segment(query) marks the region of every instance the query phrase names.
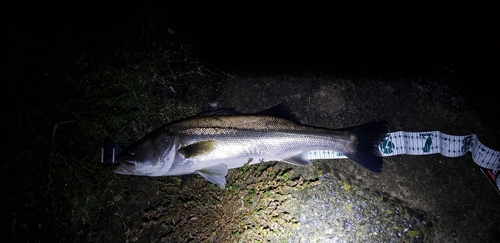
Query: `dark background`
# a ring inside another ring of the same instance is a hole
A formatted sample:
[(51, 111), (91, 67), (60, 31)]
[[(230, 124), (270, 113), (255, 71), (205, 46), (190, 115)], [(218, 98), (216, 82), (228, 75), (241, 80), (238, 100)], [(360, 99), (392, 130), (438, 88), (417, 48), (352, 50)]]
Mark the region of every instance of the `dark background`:
[[(134, 31), (153, 32), (160, 42), (170, 27), (189, 40), (203, 61), (223, 67), (256, 71), (318, 71), (336, 74), (374, 75), (452, 75), (455, 81), (474, 83), (464, 86), (479, 92), (490, 92), (486, 85), (497, 80), (498, 55), (496, 9), (493, 4), (474, 1), (427, 2), (407, 2), (394, 1), (375, 3), (371, 1), (350, 1), (343, 3), (317, 4), (311, 3), (215, 3), (187, 1), (157, 1), (122, 3), (107, 3), (88, 1), (69, 1), (65, 2), (19, 2), (12, 6), (3, 6), (3, 39), (8, 42), (3, 48), (7, 63), (2, 69), (12, 71), (22, 68), (24, 73), (33, 72), (38, 76), (47, 71), (52, 72), (67, 59), (75, 58), (90, 45), (109, 35), (127, 35)], [(8, 58), (17, 54), (34, 56), (24, 63)], [(154, 23), (154, 28), (149, 28), (150, 23)]]
[[(6, 107), (5, 120), (11, 119), (26, 107), (44, 105), (51, 106), (54, 95), (50, 92), (68, 78), (78, 79), (85, 67), (78, 66), (77, 60), (91, 56), (93, 64), (104, 63), (115, 47), (127, 42), (136, 43), (158, 43), (158, 47), (170, 39), (169, 30), (176, 30), (175, 35), (191, 44), (194, 55), (207, 65), (227, 70), (235, 70), (244, 75), (317, 74), (351, 78), (382, 78), (431, 77), (439, 79), (446, 86), (453, 86), (480, 112), (485, 106), (498, 108), (497, 87), (499, 72), (498, 17), (493, 3), (469, 1), (431, 2), (395, 2), (375, 3), (368, 1), (354, 1), (326, 4), (304, 3), (210, 3), (202, 1), (155, 1), (133, 2), (67, 1), (2, 3), (0, 7), (0, 31), (2, 38), (0, 74), (5, 85), (2, 90), (2, 104)], [(124, 60), (114, 65), (137, 64), (142, 60)], [(5, 136), (12, 136), (9, 128), (5, 127)], [(72, 96), (69, 92), (58, 96)]]
[[(19, 161), (10, 158), (20, 155), (11, 151), (30, 151), (36, 157), (39, 150), (29, 150), (37, 141), (29, 140), (36, 131), (43, 131), (42, 137), (51, 138), (53, 125), (72, 118), (51, 110), (55, 101), (65, 102), (74, 95), (62, 80), (72, 78), (78, 83), (79, 76), (92, 68), (78, 66), (77, 61), (85, 54), (91, 57), (88, 65), (106, 62), (112, 51), (125, 42), (165, 42), (169, 37), (168, 28), (177, 30), (176, 35), (189, 42), (195, 53), (206, 65), (228, 70), (236, 69), (242, 76), (256, 74), (271, 78), (269, 82), (281, 82), (283, 75), (304, 74), (356, 78), (405, 80), (411, 82), (419, 77), (431, 77), (442, 82), (443, 86), (457, 88), (470, 103), (469, 108), (480, 114), (485, 106), (498, 107), (497, 89), (498, 77), (498, 10), (492, 2), (464, 1), (433, 2), (429, 3), (419, 1), (410, 3), (398, 1), (375, 3), (371, 1), (349, 1), (325, 4), (283, 2), (279, 3), (238, 2), (214, 3), (187, 1), (138, 1), (132, 2), (74, 1), (18, 1), (13, 3), (0, 3), (0, 79), (3, 85), (0, 94), (3, 109), (2, 118), (6, 125), (1, 127), (4, 140), (10, 144), (2, 148), (7, 151), (3, 165)], [(12, 178), (35, 165), (27, 164), (18, 171), (2, 171), (2, 189), (12, 187)], [(81, 84), (76, 95), (86, 93), (85, 84)], [(10, 220), (1, 228), (10, 230), (13, 224)], [(110, 63), (120, 67), (130, 63), (128, 59), (121, 63)], [(495, 114), (488, 114), (489, 121), (496, 121)], [(4, 213), (9, 217), (13, 217), (8, 207)], [(416, 114), (424, 116), (426, 111), (417, 110)], [(459, 110), (457, 117), (468, 116)], [(25, 122), (29, 116), (33, 124)], [(251, 83), (256, 80), (241, 78)], [(242, 99), (238, 94), (233, 100)], [(129, 60), (133, 64), (141, 60)], [(450, 94), (450, 104), (454, 95)], [(44, 206), (42, 198), (39, 203)]]

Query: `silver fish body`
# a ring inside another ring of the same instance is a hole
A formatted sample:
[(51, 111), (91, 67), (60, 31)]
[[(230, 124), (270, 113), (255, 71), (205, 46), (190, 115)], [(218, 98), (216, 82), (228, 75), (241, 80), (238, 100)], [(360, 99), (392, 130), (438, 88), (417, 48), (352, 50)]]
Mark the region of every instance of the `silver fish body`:
[(281, 161), (296, 165), (311, 165), (308, 154), (312, 150), (333, 150), (342, 153), (367, 169), (377, 172), (381, 172), (382, 160), (378, 147), (387, 132), (387, 126), (386, 122), (370, 123), (355, 127), (336, 130), (299, 124), (295, 116), (285, 106), (279, 105), (259, 113), (242, 115), (231, 109), (221, 109), (199, 115), (169, 124), (147, 135), (136, 143), (119, 154), (116, 159), (121, 163), (114, 171), (119, 174), (149, 176), (171, 176), (197, 173), (206, 179), (224, 188), (226, 182), (225, 177), (230, 169), (263, 162), (274, 161)]

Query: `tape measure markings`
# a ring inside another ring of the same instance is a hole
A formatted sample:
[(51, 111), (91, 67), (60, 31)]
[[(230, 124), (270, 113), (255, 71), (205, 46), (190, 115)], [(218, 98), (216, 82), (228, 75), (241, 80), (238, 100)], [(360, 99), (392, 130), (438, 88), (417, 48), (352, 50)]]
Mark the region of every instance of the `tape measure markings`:
[[(500, 152), (491, 149), (485, 146), (480, 142), (475, 134), (467, 135), (453, 135), (442, 133), (438, 131), (420, 132), (413, 132), (397, 131), (388, 133), (380, 144), (379, 149), (384, 157), (404, 154), (413, 155), (420, 155), (435, 154), (439, 153), (446, 157), (458, 157), (462, 156), (468, 152), (471, 152), (472, 160), (481, 167), (490, 171), (493, 175), (487, 176), (493, 184), (497, 185), (496, 189), (500, 192)], [(347, 158), (342, 154), (332, 150), (315, 150), (309, 152), (309, 159), (332, 159)]]

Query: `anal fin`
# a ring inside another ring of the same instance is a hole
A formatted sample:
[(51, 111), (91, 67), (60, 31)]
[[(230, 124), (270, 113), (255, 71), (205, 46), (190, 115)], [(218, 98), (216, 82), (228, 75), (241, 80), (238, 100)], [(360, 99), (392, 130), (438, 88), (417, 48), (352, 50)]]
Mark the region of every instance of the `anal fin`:
[(284, 159), (283, 158), (283, 162), (284, 162), (295, 165), (300, 166), (305, 166), (312, 165), (311, 161), (305, 157), (303, 153)]

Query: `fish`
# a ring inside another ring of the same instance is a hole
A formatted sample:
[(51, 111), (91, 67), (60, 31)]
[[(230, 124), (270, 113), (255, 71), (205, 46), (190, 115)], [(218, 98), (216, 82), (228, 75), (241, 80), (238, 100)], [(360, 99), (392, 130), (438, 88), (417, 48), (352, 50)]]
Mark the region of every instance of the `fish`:
[(224, 189), (226, 184), (226, 176), (230, 169), (271, 161), (280, 161), (299, 166), (307, 166), (313, 164), (308, 157), (309, 152), (313, 150), (333, 150), (341, 153), (364, 168), (374, 172), (381, 172), (383, 163), (382, 156), (378, 147), (388, 131), (388, 125), (386, 121), (368, 123), (352, 127), (339, 129), (332, 129), (301, 124), (297, 117), (283, 103), (263, 111), (249, 114), (241, 114), (233, 108), (223, 108), (199, 114), (167, 124), (148, 134), (116, 156), (116, 160), (119, 164), (113, 171), (118, 174), (155, 177), (162, 176), (177, 176), (191, 174), (197, 174)]

